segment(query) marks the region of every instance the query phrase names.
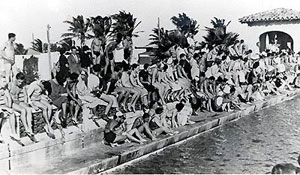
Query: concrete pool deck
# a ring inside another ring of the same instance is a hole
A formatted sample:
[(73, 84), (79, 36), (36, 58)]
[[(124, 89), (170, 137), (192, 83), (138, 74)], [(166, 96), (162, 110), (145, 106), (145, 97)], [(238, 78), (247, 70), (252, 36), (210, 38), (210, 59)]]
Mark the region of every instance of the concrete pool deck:
[[(294, 98), (300, 93), (299, 89), (282, 95), (267, 97), (266, 101), (260, 101), (247, 105), (243, 105), (241, 110), (228, 113), (202, 113), (198, 116), (193, 116), (191, 120), (198, 121), (194, 124), (175, 129), (180, 133), (173, 135), (165, 135), (160, 137), (155, 141), (149, 141), (141, 145), (133, 143), (126, 143), (118, 147), (113, 148), (102, 143), (103, 133), (101, 128), (90, 128), (90, 131), (83, 133), (71, 128), (73, 134), (67, 135), (65, 139), (59, 138), (50, 141), (46, 136), (40, 135), (38, 137), (41, 141), (36, 144), (29, 144), (23, 147), (14, 147), (5, 145), (0, 148), (0, 157), (0, 168), (2, 172), (13, 173), (64, 174), (64, 173), (77, 174), (93, 174), (100, 173), (158, 150), (187, 139), (191, 137), (246, 116), (253, 112), (260, 110)], [(141, 112), (129, 115), (133, 117)]]

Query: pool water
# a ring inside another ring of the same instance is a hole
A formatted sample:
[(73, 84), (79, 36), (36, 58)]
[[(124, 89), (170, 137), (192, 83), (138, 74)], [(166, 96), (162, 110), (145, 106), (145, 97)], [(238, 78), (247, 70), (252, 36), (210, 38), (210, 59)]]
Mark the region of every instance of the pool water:
[(120, 173), (124, 174), (131, 173), (141, 173), (145, 174), (160, 173), (179, 173), (183, 174), (188, 173), (229, 173), (233, 174), (244, 173), (250, 173), (261, 174), (270, 172), (273, 166), (278, 163), (292, 163), (297, 166), (297, 159), (300, 152), (300, 96), (294, 99), (260, 111), (252, 114), (237, 121), (225, 125), (210, 132), (201, 135), (182, 144), (171, 147), (152, 155), (147, 158), (117, 170), (111, 173)]

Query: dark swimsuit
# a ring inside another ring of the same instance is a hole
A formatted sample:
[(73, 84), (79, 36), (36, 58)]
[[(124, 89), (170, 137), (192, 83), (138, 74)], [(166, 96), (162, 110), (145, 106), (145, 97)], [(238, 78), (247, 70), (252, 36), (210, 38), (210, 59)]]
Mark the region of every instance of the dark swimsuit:
[(108, 132), (104, 132), (104, 137), (105, 141), (107, 141), (109, 143), (113, 143), (116, 137), (116, 134), (114, 132), (110, 131)]
[(219, 96), (217, 96), (214, 100), (211, 105), (212, 105), (212, 109), (217, 112), (222, 112), (222, 104), (220, 105), (217, 104), (217, 98), (223, 98)]
[[(134, 125), (137, 121), (138, 124), (134, 127), (138, 129), (140, 127), (144, 124), (143, 120), (141, 118), (137, 118), (134, 122)], [(133, 127), (132, 129), (134, 129)]]
[(151, 130), (154, 130), (159, 128), (159, 127), (156, 122), (155, 122), (151, 120), (149, 123), (149, 126)]
[(93, 52), (96, 56), (97, 58), (100, 54), (100, 52), (99, 51), (93, 51)]
[(109, 52), (108, 55), (109, 60), (113, 60), (114, 59), (114, 55), (113, 52)]

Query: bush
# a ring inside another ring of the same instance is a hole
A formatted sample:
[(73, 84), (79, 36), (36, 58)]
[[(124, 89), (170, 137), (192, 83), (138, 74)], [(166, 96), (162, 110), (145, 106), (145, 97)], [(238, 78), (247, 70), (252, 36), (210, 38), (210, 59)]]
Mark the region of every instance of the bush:
[(25, 75), (25, 82), (26, 84), (30, 84), (31, 82), (35, 81), (39, 78), (38, 71), (38, 58), (33, 56), (32, 55), (29, 59), (25, 59), (23, 63), (23, 71)]

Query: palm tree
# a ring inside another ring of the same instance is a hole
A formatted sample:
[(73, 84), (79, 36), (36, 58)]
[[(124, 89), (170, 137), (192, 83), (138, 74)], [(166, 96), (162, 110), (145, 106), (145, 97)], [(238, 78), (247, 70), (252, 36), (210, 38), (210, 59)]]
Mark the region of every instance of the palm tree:
[[(50, 52), (55, 52), (59, 51), (59, 49), (56, 43), (50, 43)], [(45, 54), (48, 50), (48, 43), (43, 43), (44, 52)]]
[(32, 82), (37, 80), (38, 78), (39, 80), (38, 67), (38, 58), (32, 55), (30, 58), (26, 59), (24, 59), (23, 64), (23, 72), (25, 75), (25, 82), (26, 84), (30, 84)]
[(105, 36), (109, 33), (111, 28), (112, 22), (111, 18), (106, 16), (105, 17), (99, 16), (95, 16), (97, 17), (91, 17), (90, 24), (90, 26), (95, 36)]
[(32, 49), (38, 52), (42, 53), (43, 51), (43, 42), (39, 39), (35, 39), (32, 43)]
[(168, 52), (167, 52), (172, 46), (177, 45), (183, 48), (189, 47), (188, 46), (187, 38), (182, 33), (177, 30), (173, 30), (167, 31), (169, 30), (164, 30), (164, 28), (154, 28), (153, 30), (153, 34), (150, 34), (150, 39), (149, 37), (150, 42), (147, 46), (155, 45), (158, 48), (156, 49), (155, 50), (155, 56), (161, 58), (166, 58), (167, 55), (168, 57)]
[(73, 45), (73, 40), (70, 38), (64, 38), (62, 39), (58, 42), (57, 43), (58, 47), (62, 48), (67, 51), (71, 50), (71, 48)]
[(159, 51), (164, 52), (165, 52), (170, 48), (175, 45), (175, 44), (169, 36), (168, 33), (168, 31), (163, 28), (155, 28), (151, 31), (153, 31), (153, 34), (150, 34), (150, 39), (149, 37), (150, 43), (147, 45), (154, 45), (158, 47)]
[(226, 46), (228, 46), (234, 43), (237, 39), (239, 35), (237, 33), (233, 33), (231, 32), (227, 33), (226, 30), (227, 26), (230, 24), (230, 20), (225, 26), (225, 19), (219, 19), (215, 17), (214, 16), (214, 20), (211, 20), (211, 24), (214, 26), (212, 28), (206, 27), (205, 27), (208, 34), (202, 38), (206, 39), (204, 40), (206, 41), (202, 44), (206, 43), (210, 46), (214, 45), (218, 45), (223, 44)]
[(226, 30), (227, 26), (232, 22), (230, 20), (225, 26), (225, 19), (219, 19), (215, 17), (213, 18), (216, 20), (211, 20), (211, 24), (212, 23), (215, 30), (214, 30), (216, 37), (218, 37), (219, 40), (221, 35), (222, 37), (222, 35), (226, 34)]
[(23, 44), (19, 43), (16, 43), (16, 49), (15, 49), (16, 51), (16, 55), (25, 55), (27, 51), (27, 49), (25, 49)]
[(120, 11), (119, 13), (111, 16), (111, 17), (114, 21), (114, 23), (112, 25), (112, 33), (111, 33), (113, 37), (116, 37), (118, 33), (123, 35), (122, 36), (138, 37), (139, 35), (137, 34), (144, 31), (140, 31), (134, 32), (135, 29), (140, 25), (141, 21), (137, 21), (137, 18), (134, 18), (132, 13), (127, 13), (124, 11)]
[(81, 15), (76, 16), (78, 17), (72, 17), (72, 20), (69, 21), (67, 20), (63, 22), (69, 24), (68, 33), (65, 33), (60, 37), (65, 38), (77, 38), (79, 41), (80, 39), (81, 47), (85, 44), (85, 42), (86, 40), (91, 38), (92, 36), (87, 33), (89, 29), (90, 25), (90, 19), (88, 19), (84, 20), (84, 17)]
[(94, 34), (93, 38), (94, 37), (97, 37), (102, 40), (103, 44), (106, 45), (106, 43), (110, 35), (112, 23), (112, 21), (111, 17), (105, 16), (106, 17), (99, 16), (95, 16), (97, 17), (91, 17), (90, 20), (90, 28)]
[(197, 25), (197, 21), (189, 17), (184, 13), (181, 14), (179, 13), (178, 17), (174, 16), (171, 18), (172, 22), (176, 27), (177, 25), (177, 29), (185, 35), (189, 33), (193, 34), (191, 35), (196, 35), (198, 32), (199, 25)]
[(188, 47), (188, 43), (186, 37), (182, 33), (177, 30), (169, 30), (171, 31), (165, 30), (164, 29), (164, 28), (157, 29), (159, 28), (154, 28), (153, 30), (153, 34), (150, 34), (150, 38), (151, 42), (147, 45), (156, 45), (159, 49), (160, 51), (164, 52), (168, 50), (170, 48), (175, 45), (177, 45), (183, 48), (184, 48)]

